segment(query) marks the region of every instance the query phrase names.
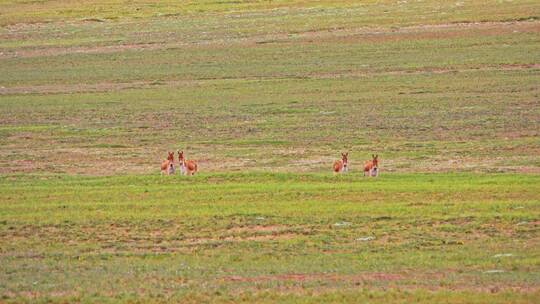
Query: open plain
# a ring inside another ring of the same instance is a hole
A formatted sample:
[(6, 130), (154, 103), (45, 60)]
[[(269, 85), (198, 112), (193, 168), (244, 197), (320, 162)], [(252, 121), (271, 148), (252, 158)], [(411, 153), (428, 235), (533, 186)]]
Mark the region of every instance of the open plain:
[[(332, 1), (172, 1), (66, 0), (44, 1), (3, 0), (0, 4), (0, 303), (137, 302), (422, 303), (538, 303), (540, 296), (540, 6), (538, 1), (473, 0), (469, 1)], [(169, 152), (181, 149), (200, 165), (196, 176), (160, 176), (159, 165)], [(362, 178), (363, 163), (373, 154), (380, 154), (380, 177)], [(349, 150), (349, 173), (332, 175), (332, 162)]]

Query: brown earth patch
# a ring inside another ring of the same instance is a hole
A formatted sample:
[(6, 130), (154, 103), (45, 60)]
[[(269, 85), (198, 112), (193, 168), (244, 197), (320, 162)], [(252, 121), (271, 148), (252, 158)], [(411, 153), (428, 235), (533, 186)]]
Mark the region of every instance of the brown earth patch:
[(299, 236), (298, 234), (292, 233), (278, 233), (261, 235), (241, 236), (229, 236), (214, 238), (192, 238), (182, 241), (182, 244), (189, 245), (201, 245), (215, 243), (238, 242), (251, 241), (255, 241), (259, 242), (268, 241), (283, 240), (292, 239)]
[[(79, 53), (88, 54), (113, 53), (127, 51), (161, 50), (170, 48), (187, 47), (198, 47), (202, 44), (206, 47), (216, 47), (221, 48), (228, 47), (232, 44), (237, 45), (256, 45), (276, 43), (306, 42), (311, 43), (316, 38), (318, 42), (325, 41), (378, 42), (408, 40), (466, 37), (476, 35), (496, 35), (512, 33), (516, 31), (531, 32), (540, 32), (540, 21), (512, 21), (510, 22), (491, 22), (457, 23), (400, 27), (396, 28), (369, 27), (351, 28), (324, 29), (293, 33), (288, 32), (273, 34), (254, 35), (249, 37), (240, 37), (216, 38), (211, 40), (188, 42), (175, 40), (164, 43), (156, 42), (147, 43), (143, 42), (137, 43), (91, 46), (47, 47), (36, 46), (32, 47), (8, 48), (0, 49), (0, 58), (19, 58), (62, 55)], [(24, 30), (13, 26), (11, 30), (16, 35), (16, 30)]]
[(290, 233), (283, 233), (281, 234), (257, 235), (241, 237), (237, 236), (217, 237), (194, 237), (178, 240), (163, 239), (159, 240), (154, 239), (150, 241), (147, 237), (142, 237), (135, 239), (128, 238), (116, 239), (98, 239), (102, 245), (100, 250), (94, 254), (110, 253), (113, 254), (118, 253), (141, 254), (143, 255), (148, 253), (161, 254), (189, 251), (189, 248), (198, 246), (211, 245), (221, 245), (229, 243), (235, 243), (251, 241), (254, 242), (262, 242), (283, 240), (292, 239), (298, 236), (298, 234)]
[(331, 79), (347, 77), (364, 77), (373, 76), (396, 75), (434, 74), (459, 73), (481, 71), (496, 71), (503, 70), (508, 71), (517, 70), (538, 69), (540, 68), (540, 64), (503, 64), (499, 65), (489, 65), (473, 67), (435, 68), (426, 67), (417, 69), (400, 69), (396, 70), (374, 71), (341, 71), (329, 73), (320, 73), (307, 75), (306, 78), (321, 79)]
[(269, 232), (278, 232), (286, 230), (291, 228), (291, 227), (280, 225), (270, 225), (264, 226), (258, 225), (256, 226), (249, 226), (235, 227), (228, 229), (228, 232), (236, 234), (248, 233)]
[[(23, 86), (11, 87), (0, 87), (0, 95), (19, 94), (48, 94), (55, 93), (53, 94), (63, 93), (102, 92), (115, 91), (129, 89), (135, 89), (148, 88), (156, 85), (151, 81), (134, 81), (132, 82), (106, 82), (90, 84), (65, 84), (59, 85), (55, 84), (45, 85)], [(179, 81), (174, 81), (160, 82), (160, 85), (166, 84), (171, 85), (171, 84), (182, 85), (191, 85), (196, 82), (192, 80), (181, 80)]]
[[(53, 149), (33, 149), (30, 156), (23, 159), (9, 159), (4, 152), (0, 151), (0, 174), (43, 172), (49, 172), (75, 174), (82, 174), (98, 176), (105, 176), (128, 173), (135, 174), (160, 174), (159, 166), (161, 162), (162, 158), (157, 156), (154, 158), (146, 156), (151, 155), (159, 155), (162, 151), (152, 151), (152, 148), (143, 147), (135, 149), (127, 148), (114, 149), (121, 154), (113, 154), (106, 148), (81, 148), (65, 149), (61, 148)], [(212, 160), (197, 159), (200, 167), (205, 171), (240, 170), (248, 165), (243, 159), (222, 158), (218, 161)], [(24, 152), (16, 148), (6, 147), (12, 153)], [(179, 176), (178, 170), (174, 176), (166, 176), (163, 178), (185, 178)], [(131, 155), (127, 157), (123, 156), (127, 150)]]
[[(221, 244), (252, 241), (259, 242), (274, 241), (292, 239), (304, 235), (305, 231), (291, 231), (299, 229), (286, 226), (277, 225), (242, 227), (218, 230), (211, 234), (203, 233), (191, 233), (185, 230), (183, 226), (172, 224), (163, 224), (158, 228), (154, 227), (119, 225), (113, 224), (103, 226), (82, 226), (75, 229), (65, 229), (65, 227), (53, 225), (39, 226), (22, 226), (15, 229), (0, 230), (0, 237), (11, 240), (9, 241), (32, 243), (47, 240), (75, 246), (87, 243), (99, 245), (93, 253), (98, 254), (106, 252), (111, 253), (123, 252), (136, 253), (152, 252), (157, 253), (162, 253), (183, 251), (190, 247), (211, 244)], [(42, 258), (43, 254), (31, 252), (24, 253), (6, 252), (6, 256)], [(49, 201), (45, 197), (42, 202)], [(55, 200), (54, 196), (49, 200)]]
[(80, 293), (76, 291), (60, 291), (56, 290), (56, 291), (45, 292), (29, 291), (20, 291), (16, 292), (12, 291), (5, 291), (0, 294), (3, 297), (8, 299), (11, 298), (18, 298), (20, 297), (28, 299), (36, 299), (41, 298), (47, 296), (56, 298), (69, 297), (75, 297), (80, 295)]
[(519, 167), (514, 170), (519, 173), (530, 174), (540, 174), (540, 167), (534, 167), (530, 166), (532, 167)]
[[(0, 86), (0, 95), (49, 94), (77, 93), (94, 92), (105, 92), (132, 89), (143, 89), (159, 87), (164, 87), (191, 86), (219, 81), (230, 81), (234, 82), (255, 80), (260, 81), (267, 80), (269, 81), (291, 79), (297, 79), (297, 77), (271, 76), (265, 76), (263, 77), (249, 77), (198, 79), (164, 80), (157, 83), (153, 81), (111, 82), (106, 82), (90, 84), (64, 84), (34, 85), (16, 86), (10, 87)], [(439, 74), (484, 71), (498, 71), (502, 70), (506, 71), (536, 69), (540, 69), (540, 64), (503, 64), (501, 65), (490, 65), (473, 67), (437, 68), (433, 68), (427, 67), (418, 69), (378, 70), (337, 71), (326, 73), (313, 73), (300, 76), (306, 79), (331, 79), (393, 75)]]
[(535, 33), (540, 31), (540, 22), (533, 21), (531, 22), (490, 22), (468, 23), (459, 23), (413, 26), (388, 29), (343, 29), (334, 31), (320, 32), (307, 32), (299, 35), (300, 41), (304, 41), (313, 42), (307, 38), (318, 38), (317, 42), (324, 41), (357, 42), (386, 42), (406, 40), (407, 41), (416, 40), (435, 39), (460, 38), (478, 36), (500, 35), (524, 32)]
[(48, 56), (56, 56), (72, 54), (89, 54), (112, 53), (127, 51), (137, 51), (154, 50), (165, 49), (171, 47), (178, 47), (178, 45), (155, 43), (134, 43), (132, 44), (106, 45), (98, 46), (84, 46), (62, 47), (51, 47), (17, 48), (12, 50), (6, 49), (0, 52), (0, 58), (26, 58)]
[[(279, 285), (278, 287), (264, 288), (258, 287), (253, 291), (270, 290), (278, 290), (284, 293), (302, 294), (306, 292), (313, 294), (314, 291), (308, 288), (307, 289), (297, 284), (312, 281), (321, 281), (327, 283), (317, 287), (316, 294), (320, 294), (326, 292), (330, 292), (337, 289), (338, 285), (328, 284), (329, 283), (346, 283), (345, 286), (339, 285), (339, 289), (341, 290), (353, 287), (356, 288), (362, 286), (371, 290), (383, 290), (385, 291), (394, 289), (412, 291), (418, 290), (437, 291), (467, 291), (489, 293), (514, 292), (527, 293), (533, 293), (538, 292), (540, 288), (534, 284), (518, 283), (483, 284), (474, 281), (474, 278), (469, 275), (464, 275), (458, 278), (453, 282), (445, 282), (445, 278), (448, 273), (455, 273), (455, 270), (450, 269), (437, 272), (423, 273), (397, 273), (369, 272), (350, 275), (330, 274), (301, 274), (297, 273), (273, 275), (264, 275), (251, 277), (235, 276), (236, 275), (222, 277), (219, 279), (228, 282), (248, 283), (283, 282), (290, 282), (294, 284), (290, 285)], [(242, 290), (250, 289), (249, 286), (242, 285)]]
[(324, 281), (347, 281), (351, 282), (364, 281), (391, 281), (400, 280), (403, 276), (399, 274), (376, 272), (374, 273), (364, 273), (352, 275), (326, 274), (298, 274), (294, 273), (290, 274), (270, 275), (265, 275), (253, 277), (229, 276), (222, 278), (226, 281), (243, 282), (254, 282), (277, 281), (295, 281), (300, 282), (321, 280)]

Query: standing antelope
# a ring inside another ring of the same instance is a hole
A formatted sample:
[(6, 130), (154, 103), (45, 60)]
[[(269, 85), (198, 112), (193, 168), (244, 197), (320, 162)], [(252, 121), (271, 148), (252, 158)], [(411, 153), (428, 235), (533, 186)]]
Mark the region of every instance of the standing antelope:
[(348, 152), (344, 153), (341, 153), (342, 158), (340, 159), (342, 160), (336, 160), (333, 165), (333, 168), (334, 174), (339, 172), (344, 173), (348, 171)]
[(198, 167), (196, 161), (192, 160), (185, 160), (183, 151), (178, 151), (178, 155), (180, 164), (180, 168), (181, 174), (188, 175), (194, 175), (197, 171)]
[(161, 164), (161, 174), (168, 174), (166, 175), (174, 174), (175, 169), (174, 168), (174, 152), (168, 152), (168, 156), (166, 160), (164, 160)]
[(377, 177), (378, 175), (379, 170), (378, 169), (378, 155), (376, 155), (372, 154), (372, 160), (370, 161), (366, 161), (364, 164), (364, 175), (365, 177), (367, 173), (367, 176)]

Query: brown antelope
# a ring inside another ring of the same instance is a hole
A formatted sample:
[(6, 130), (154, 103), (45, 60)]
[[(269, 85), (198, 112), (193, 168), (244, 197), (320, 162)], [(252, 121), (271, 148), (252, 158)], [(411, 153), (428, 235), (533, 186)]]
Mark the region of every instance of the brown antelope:
[(341, 153), (341, 157), (342, 156), (341, 160), (336, 160), (333, 165), (333, 169), (334, 173), (340, 173), (338, 172), (344, 173), (348, 171), (348, 152), (344, 153)]
[(368, 176), (377, 177), (379, 172), (378, 167), (378, 155), (376, 155), (372, 154), (372, 160), (370, 161), (365, 161), (364, 166), (364, 176)]
[(161, 164), (161, 173), (162, 175), (167, 174), (167, 175), (174, 174), (174, 152), (168, 152), (168, 156), (166, 160), (164, 160)]
[(197, 172), (198, 168), (196, 161), (192, 160), (185, 160), (183, 151), (178, 151), (178, 155), (180, 164), (180, 173), (186, 175), (193, 175)]

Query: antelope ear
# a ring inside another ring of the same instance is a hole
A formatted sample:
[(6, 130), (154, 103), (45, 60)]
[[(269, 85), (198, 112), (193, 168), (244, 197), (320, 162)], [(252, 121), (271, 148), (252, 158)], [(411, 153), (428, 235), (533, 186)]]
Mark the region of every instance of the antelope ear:
[(377, 159), (378, 158), (378, 154), (374, 156), (376, 157), (375, 158)]
[(346, 151), (345, 156), (348, 156), (349, 152), (347, 152)]
[(376, 155), (372, 154), (372, 158), (375, 158), (375, 156)]

